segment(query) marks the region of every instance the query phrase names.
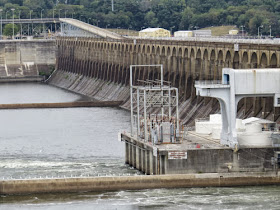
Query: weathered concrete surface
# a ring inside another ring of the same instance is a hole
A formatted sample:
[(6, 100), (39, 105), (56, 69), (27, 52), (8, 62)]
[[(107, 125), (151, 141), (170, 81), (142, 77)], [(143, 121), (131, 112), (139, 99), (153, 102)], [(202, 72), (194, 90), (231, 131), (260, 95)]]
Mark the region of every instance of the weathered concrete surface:
[(56, 61), (56, 54), (57, 48), (54, 40), (10, 40), (0, 41), (0, 77), (6, 77), (4, 78), (15, 77), (34, 76), (38, 76), (39, 72), (50, 73), (54, 68)]
[(0, 181), (0, 195), (21, 194), (44, 193), (69, 192), (102, 191), (131, 190), (133, 190), (163, 188), (176, 188), (199, 187), (222, 187), (235, 186), (280, 185), (280, 177), (272, 174), (267, 175), (261, 174), (200, 174), (178, 175), (145, 176), (121, 177), (104, 177), (82, 178), (49, 179), (21, 180), (12, 180)]
[[(202, 173), (221, 173), (244, 172), (248, 173), (253, 172), (265, 172), (269, 173), (278, 171), (278, 167), (276, 162), (274, 162), (275, 152), (280, 151), (280, 147), (268, 147), (240, 148), (237, 150), (209, 141), (202, 136), (200, 138), (189, 133), (186, 138), (182, 141), (182, 144), (168, 144), (154, 145), (150, 142), (145, 142), (130, 136), (130, 133), (122, 133), (121, 138), (125, 145), (126, 150), (125, 157), (126, 163), (146, 174), (152, 174), (156, 175), (165, 174), (179, 174)], [(178, 152), (186, 154), (187, 158), (182, 159), (169, 157), (170, 152)], [(143, 150), (149, 157), (151, 161), (150, 166), (145, 164), (145, 156), (133, 152), (136, 150)], [(196, 148), (196, 143), (200, 143), (200, 148)], [(194, 143), (190, 143), (191, 140)]]
[(45, 77), (43, 76), (17, 76), (15, 77), (0, 77), (0, 83), (4, 83), (21, 82), (41, 82), (45, 80)]
[[(58, 51), (56, 70), (69, 72), (69, 74), (80, 75), (81, 83), (76, 79), (75, 84), (68, 81), (66, 85), (61, 83), (57, 85), (68, 86), (75, 89), (75, 86), (83, 86), (83, 91), (91, 95), (97, 95), (98, 90), (85, 90), (86, 81), (96, 80), (105, 88), (104, 84), (109, 84), (108, 87), (115, 86), (117, 92), (121, 87), (124, 89), (128, 88), (129, 80), (129, 66), (132, 64), (163, 64), (164, 68), (164, 80), (170, 81), (171, 85), (179, 88), (180, 112), (180, 116), (184, 123), (188, 125), (194, 125), (194, 119), (208, 116), (211, 113), (217, 113), (219, 110), (218, 100), (214, 99), (197, 97), (195, 93), (194, 80), (217, 80), (221, 79), (222, 73), (222, 68), (227, 67), (236, 69), (245, 68), (280, 68), (280, 45), (256, 44), (240, 43), (237, 52), (233, 43), (223, 43), (203, 41), (156, 40), (140, 40), (142, 39), (116, 41), (88, 38), (70, 38), (62, 37), (57, 39)], [(254, 116), (260, 117), (275, 121), (280, 121), (280, 108), (273, 108), (273, 98), (245, 98), (238, 103), (237, 116), (243, 118)], [(137, 80), (158, 79), (161, 71), (150, 68), (140, 68), (134, 72), (134, 84), (137, 84)], [(126, 102), (122, 106), (129, 108), (129, 100), (118, 99)], [(152, 109), (148, 110), (155, 113), (159, 110)], [(125, 97), (129, 97), (129, 92), (127, 92)], [(106, 89), (101, 91), (106, 94)], [(77, 87), (75, 91), (81, 91)], [(107, 95), (103, 98), (111, 97)]]
[(35, 103), (15, 104), (0, 104), (0, 109), (16, 109), (35, 108), (64, 108), (83, 107), (117, 107), (123, 102), (119, 101), (81, 101), (77, 102), (73, 102), (55, 103)]

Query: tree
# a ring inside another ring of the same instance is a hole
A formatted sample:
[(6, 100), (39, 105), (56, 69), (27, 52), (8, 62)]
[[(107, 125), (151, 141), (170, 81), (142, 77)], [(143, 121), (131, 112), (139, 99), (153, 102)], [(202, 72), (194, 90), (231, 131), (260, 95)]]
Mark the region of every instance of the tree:
[[(6, 36), (12, 37), (13, 35), (13, 24), (6, 24), (3, 30), (3, 34)], [(15, 35), (19, 32), (19, 28), (15, 23), (14, 25), (14, 35)]]

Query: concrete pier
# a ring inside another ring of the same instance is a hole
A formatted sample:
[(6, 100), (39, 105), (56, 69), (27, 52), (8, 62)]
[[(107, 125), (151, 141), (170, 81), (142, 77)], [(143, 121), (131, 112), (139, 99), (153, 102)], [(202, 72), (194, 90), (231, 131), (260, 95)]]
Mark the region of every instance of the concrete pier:
[(35, 103), (15, 104), (0, 104), (0, 109), (18, 109), (37, 108), (65, 108), (84, 107), (117, 107), (123, 102), (119, 101), (80, 101), (76, 102), (72, 102), (56, 103)]
[(125, 156), (125, 163), (137, 169), (145, 174), (150, 175), (179, 174), (204, 173), (212, 173), (257, 172), (272, 172), (277, 173), (279, 165), (275, 157), (280, 153), (280, 147), (244, 147), (237, 150), (220, 144), (219, 141), (213, 141), (205, 136), (198, 135), (194, 132), (188, 132), (188, 134), (181, 144), (168, 144), (154, 145), (150, 142), (144, 142), (143, 139), (136, 139), (135, 137), (131, 137), (129, 133), (123, 133), (121, 137), (126, 149)]
[(92, 192), (105, 191), (128, 190), (154, 189), (159, 188), (176, 188), (199, 187), (217, 187), (240, 186), (274, 185), (280, 185), (280, 177), (274, 174), (257, 173), (253, 174), (248, 174), (199, 174), (177, 175), (143, 176), (109, 177), (74, 178), (52, 179), (17, 180), (10, 180), (0, 181), (0, 195), (32, 194), (39, 193), (77, 192), (86, 192), (84, 191)]

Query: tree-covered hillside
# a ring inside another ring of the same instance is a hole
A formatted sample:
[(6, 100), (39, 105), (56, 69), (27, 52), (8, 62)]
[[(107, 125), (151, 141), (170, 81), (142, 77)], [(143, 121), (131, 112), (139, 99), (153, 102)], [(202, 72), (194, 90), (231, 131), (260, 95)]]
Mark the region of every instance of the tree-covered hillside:
[[(2, 15), (4, 19), (6, 17), (11, 18), (12, 14), (11, 8), (15, 8), (15, 18), (18, 18), (20, 13), (21, 18), (30, 18), (30, 13), (33, 18), (42, 16), (47, 17), (59, 16), (64, 17), (73, 17), (102, 27), (115, 28), (129, 28), (139, 30), (143, 27), (162, 27), (173, 31), (193, 29), (196, 27), (202, 28), (211, 26), (226, 25), (237, 25), (238, 28), (244, 27), (245, 31), (252, 35), (257, 35), (258, 27), (262, 26), (262, 34), (269, 34), (270, 28), (273, 36), (280, 35), (280, 0), (112, 0), (18, 0), (0, 0), (0, 6), (3, 10)], [(113, 3), (113, 12), (112, 9), (112, 1)]]

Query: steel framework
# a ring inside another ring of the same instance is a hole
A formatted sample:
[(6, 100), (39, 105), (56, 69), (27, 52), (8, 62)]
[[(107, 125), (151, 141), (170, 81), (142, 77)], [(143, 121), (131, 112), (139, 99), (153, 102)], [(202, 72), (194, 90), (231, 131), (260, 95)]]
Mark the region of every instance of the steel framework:
[[(172, 125), (174, 121), (174, 128), (176, 128), (176, 132), (175, 136), (179, 134), (180, 130), (179, 116), (178, 107), (178, 89), (174, 87), (170, 87), (169, 82), (163, 81), (163, 65), (130, 65), (130, 85), (131, 107), (131, 135), (139, 138), (143, 138), (145, 142), (148, 140), (148, 131), (149, 121), (153, 121), (150, 116), (150, 114), (148, 118), (147, 109), (152, 108), (161, 108), (161, 115), (157, 116), (154, 120), (158, 120), (162, 122), (170, 121)], [(143, 81), (138, 81), (143, 83), (143, 86), (139, 86), (133, 85), (133, 69), (137, 68), (140, 67), (149, 67), (160, 68), (161, 74), (161, 79), (153, 81), (149, 80)], [(140, 124), (143, 124), (144, 130), (144, 135), (140, 135)], [(172, 110), (175, 106), (176, 110), (175, 118), (172, 118)], [(133, 114), (136, 113), (136, 115)]]

